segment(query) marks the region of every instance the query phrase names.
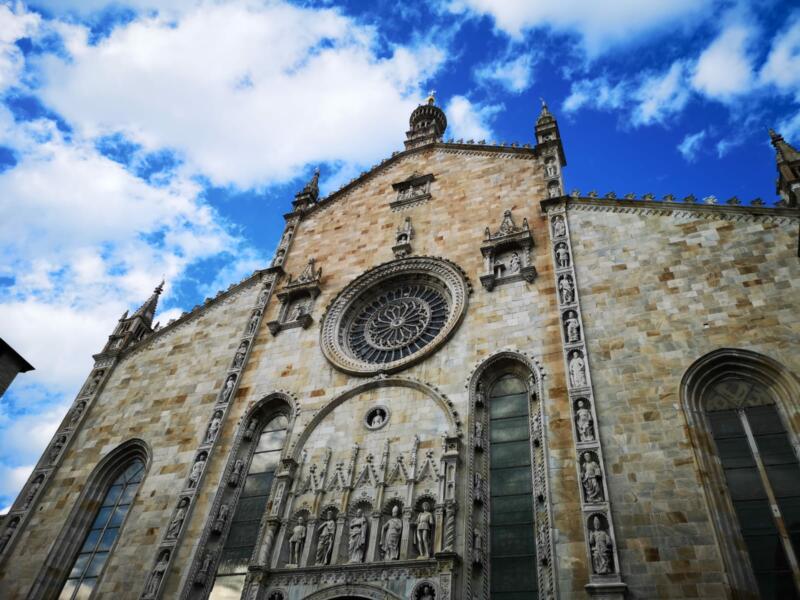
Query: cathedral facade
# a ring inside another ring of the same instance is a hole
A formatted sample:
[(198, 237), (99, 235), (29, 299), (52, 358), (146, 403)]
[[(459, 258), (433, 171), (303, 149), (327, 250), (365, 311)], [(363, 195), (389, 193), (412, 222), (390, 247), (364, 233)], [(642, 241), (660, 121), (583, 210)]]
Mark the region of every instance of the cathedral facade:
[(165, 326), (153, 326), (160, 286), (137, 312), (122, 316), (69, 411), (0, 528), (0, 597), (45, 599), (318, 600), (522, 600), (566, 598), (797, 598), (800, 588), (800, 260), (798, 256), (800, 154), (775, 133), (780, 204), (685, 200), (566, 194), (561, 172), (567, 162), (556, 120), (543, 106), (532, 144), (493, 145), (472, 140), (442, 141), (447, 119), (431, 98), (412, 113), (404, 148), (324, 199), (319, 197), (316, 175), (296, 196), (272, 263)]

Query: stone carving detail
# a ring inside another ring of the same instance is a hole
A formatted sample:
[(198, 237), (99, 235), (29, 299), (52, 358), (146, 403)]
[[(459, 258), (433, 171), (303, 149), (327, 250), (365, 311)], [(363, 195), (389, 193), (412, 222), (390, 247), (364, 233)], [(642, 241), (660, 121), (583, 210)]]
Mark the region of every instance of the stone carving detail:
[(255, 310), (252, 315), (248, 324), (246, 334), (249, 335), (253, 335), (255, 332), (261, 316), (261, 310)]
[(216, 438), (222, 423), (223, 411), (221, 410), (215, 411), (209, 424), (202, 444), (211, 444)]
[(90, 395), (94, 393), (99, 385), (99, 384), (102, 379), (104, 374), (104, 370), (98, 370), (91, 376), (91, 380), (87, 384), (82, 395)]
[(381, 534), (381, 542), (380, 544), (385, 560), (399, 560), (399, 555), (401, 538), (403, 527), (402, 521), (399, 517), (400, 512), (400, 508), (398, 504), (393, 504), (391, 511), (391, 516), (382, 527)]
[(577, 317), (577, 313), (572, 310), (565, 313), (563, 317), (567, 343), (575, 343), (581, 341), (581, 332), (580, 323)]
[(336, 531), (336, 523), (334, 519), (334, 515), (332, 510), (328, 510), (325, 515), (325, 518), (320, 525), (319, 534), (316, 551), (316, 565), (328, 565), (331, 561), (334, 539)]
[(257, 419), (251, 418), (245, 431), (243, 434), (243, 439), (246, 441), (251, 441), (255, 434), (258, 423)]
[(296, 566), (300, 564), (300, 560), (307, 535), (307, 528), (303, 517), (298, 515), (296, 524), (292, 529), (292, 533), (289, 539), (289, 562), (290, 566)]
[(613, 558), (614, 554), (614, 546), (612, 538), (609, 532), (608, 524), (604, 516), (595, 514), (591, 517), (589, 539), (589, 545), (591, 550), (592, 566), (593, 572), (598, 575), (606, 575), (615, 572), (614, 562)]
[(348, 552), (349, 556), (349, 562), (354, 563), (359, 563), (363, 562), (367, 547), (368, 533), (368, 521), (363, 515), (363, 509), (358, 509), (355, 516), (350, 518), (349, 527)]
[(569, 378), (571, 387), (576, 388), (586, 387), (588, 385), (586, 375), (586, 367), (582, 352), (577, 350), (570, 353), (569, 364)]
[(342, 291), (331, 303), (322, 323), (321, 343), (325, 357), (338, 368), (348, 373), (361, 375), (382, 372), (391, 373), (414, 363), (440, 346), (453, 332), (460, 323), (467, 305), (468, 285), (463, 272), (447, 260), (428, 258), (405, 258), (378, 266), (359, 277)]
[(562, 305), (572, 304), (575, 300), (575, 288), (572, 276), (568, 274), (565, 274), (558, 277), (558, 283), (559, 295)]
[(500, 284), (523, 280), (529, 283), (535, 279), (536, 273), (535, 267), (530, 263), (530, 254), (534, 244), (527, 219), (523, 219), (523, 224), (519, 227), (515, 224), (511, 211), (506, 210), (498, 230), (493, 234), (487, 226), (481, 248), (484, 261), (484, 273), (480, 278), (482, 285), (489, 291)]
[(413, 600), (435, 600), (436, 598), (435, 588), (428, 582), (425, 582), (419, 585), (418, 585), (412, 595)]
[(411, 217), (407, 216), (404, 220), (403, 225), (397, 228), (395, 239), (395, 244), (392, 248), (395, 258), (402, 258), (411, 254), (412, 251), (411, 242), (414, 236), (414, 230), (411, 221)]
[(221, 534), (224, 530), (228, 517), (230, 508), (228, 504), (221, 504), (218, 511), (213, 523), (211, 531), (216, 534)]
[(455, 547), (456, 525), (456, 507), (454, 503), (448, 503), (445, 508), (445, 519), (443, 541), (443, 552), (453, 552)]
[(232, 368), (237, 370), (241, 368), (243, 364), (249, 345), (247, 341), (242, 341), (239, 346), (234, 357)]
[(207, 456), (207, 452), (201, 452), (197, 457), (191, 468), (187, 488), (190, 489), (194, 489), (198, 484), (204, 469)]
[(405, 209), (425, 202), (431, 198), (431, 183), (435, 180), (433, 174), (426, 174), (422, 175), (415, 172), (403, 181), (392, 184), (392, 187), (397, 193), (396, 199), (390, 203), (391, 210), (396, 211)]
[(483, 425), (481, 421), (476, 421), (474, 429), (474, 446), (475, 450), (479, 451), (483, 451), (484, 444), (483, 433)]
[(420, 556), (428, 558), (432, 557), (432, 543), (435, 525), (434, 518), (430, 510), (430, 506), (428, 502), (422, 502), (422, 509), (417, 517), (416, 526), (416, 546)]
[(79, 401), (73, 409), (70, 415), (70, 419), (68, 423), (68, 428), (74, 428), (78, 423), (86, 407), (86, 401)]
[(45, 474), (39, 474), (31, 483), (25, 498), (22, 508), (26, 509), (30, 506), (43, 483), (45, 478)]
[(155, 598), (157, 595), (163, 578), (169, 565), (170, 555), (170, 550), (163, 550), (160, 554), (157, 562), (152, 571), (145, 588), (144, 595), (145, 598)]
[(364, 418), (364, 422), (367, 428), (371, 430), (376, 430), (382, 428), (389, 421), (389, 412), (387, 407), (383, 406), (377, 406), (368, 410)]
[(602, 478), (602, 472), (595, 452), (583, 452), (580, 461), (582, 473), (581, 476), (581, 481), (584, 492), (585, 503), (595, 503), (604, 501), (604, 496)]
[(13, 517), (9, 522), (4, 530), (3, 534), (0, 537), (0, 553), (2, 553), (15, 533), (20, 520), (20, 517)]
[(575, 420), (577, 433), (579, 442), (591, 442), (595, 440), (594, 425), (594, 420), (591, 412), (588, 407), (588, 402), (585, 398), (580, 398), (575, 401)]
[(283, 330), (297, 327), (306, 328), (312, 323), (311, 311), (315, 300), (320, 294), (320, 284), (322, 273), (322, 268), (317, 269), (315, 258), (310, 258), (305, 268), (295, 281), (290, 274), (287, 284), (277, 294), (281, 304), (278, 319), (266, 323), (272, 335), (277, 335)]
[(569, 251), (567, 247), (566, 243), (562, 242), (557, 244), (555, 248), (555, 252), (557, 267), (558, 269), (568, 268), (570, 265), (570, 258)]
[(213, 578), (214, 572), (214, 564), (216, 556), (215, 552), (208, 550), (204, 553), (200, 566), (200, 567), (195, 575), (194, 582), (197, 585), (204, 586)]
[(54, 464), (57, 460), (66, 444), (67, 439), (65, 435), (58, 435), (52, 444), (48, 453), (48, 460), (49, 464)]
[(482, 504), (484, 500), (484, 493), (483, 489), (484, 487), (482, 474), (480, 472), (476, 471), (473, 478), (473, 499), (476, 504)]
[(232, 487), (237, 487), (240, 481), (240, 480), (244, 466), (244, 460), (238, 459), (235, 463), (228, 480), (228, 485)]
[(235, 374), (230, 374), (226, 379), (222, 389), (220, 393), (220, 400), (222, 403), (226, 403), (230, 400), (233, 390), (235, 386), (237, 377)]
[(167, 529), (165, 539), (177, 539), (187, 514), (187, 509), (190, 501), (188, 497), (183, 497), (180, 501), (171, 521)]

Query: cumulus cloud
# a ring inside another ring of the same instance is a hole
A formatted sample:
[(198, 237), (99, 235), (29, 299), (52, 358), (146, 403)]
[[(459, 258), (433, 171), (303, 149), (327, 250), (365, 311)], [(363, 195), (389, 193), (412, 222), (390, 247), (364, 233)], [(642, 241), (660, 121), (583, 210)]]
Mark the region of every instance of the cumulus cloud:
[(446, 6), (451, 12), (473, 14), (492, 18), (497, 29), (516, 39), (520, 39), (525, 31), (540, 28), (548, 28), (559, 33), (575, 34), (580, 38), (589, 56), (596, 56), (615, 46), (637, 40), (642, 36), (679, 24), (696, 20), (713, 6), (713, 0), (651, 0), (644, 2), (637, 0), (607, 0), (603, 2), (587, 2), (583, 0), (563, 0), (556, 2), (521, 0), (450, 0)]
[(0, 4), (0, 93), (17, 82), (24, 66), (24, 56), (15, 43), (20, 39), (33, 35), (39, 27), (40, 18), (37, 14), (27, 12), (21, 3), (12, 4)]
[(597, 109), (608, 110), (621, 108), (625, 103), (630, 92), (630, 85), (623, 81), (613, 85), (605, 75), (595, 78), (578, 80), (571, 84), (570, 93), (563, 103), (561, 108), (568, 113), (573, 113), (585, 107)]
[(679, 112), (684, 108), (690, 97), (690, 93), (686, 83), (686, 64), (680, 61), (676, 61), (664, 72), (645, 77), (633, 94), (635, 102), (632, 117), (633, 125), (649, 125), (655, 123), (663, 123), (667, 117)]
[(497, 60), (481, 66), (475, 72), (476, 79), (483, 85), (497, 84), (508, 91), (514, 93), (521, 93), (530, 87), (533, 82), (533, 69), (534, 57), (532, 53), (523, 53), (515, 58), (503, 57)]
[(694, 162), (701, 147), (707, 135), (707, 130), (701, 130), (693, 134), (687, 134), (677, 148), (685, 160), (689, 162)]
[(710, 98), (725, 100), (748, 92), (753, 84), (753, 67), (748, 46), (755, 33), (748, 25), (734, 24), (725, 28), (720, 34), (699, 56), (691, 81), (693, 87)]
[(456, 95), (451, 98), (445, 109), (448, 119), (449, 130), (454, 137), (463, 139), (484, 140), (491, 140), (493, 136), (491, 126), (491, 122), (496, 114), (502, 109), (503, 105), (491, 105), (474, 103), (464, 96)]
[(760, 72), (759, 76), (762, 83), (775, 85), (781, 90), (795, 92), (800, 98), (800, 13), (797, 13), (787, 29), (777, 34), (773, 40), (769, 54)]

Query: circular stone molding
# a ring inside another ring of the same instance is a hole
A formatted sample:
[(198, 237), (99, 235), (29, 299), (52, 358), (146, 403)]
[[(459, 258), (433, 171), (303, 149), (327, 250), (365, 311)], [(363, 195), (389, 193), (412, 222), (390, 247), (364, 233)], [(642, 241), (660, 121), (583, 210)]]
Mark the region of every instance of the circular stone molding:
[(385, 426), (389, 420), (390, 413), (387, 407), (383, 405), (379, 405), (371, 408), (364, 414), (364, 423), (367, 428), (371, 430), (378, 430)]
[(396, 372), (421, 360), (439, 348), (452, 334), (460, 323), (466, 310), (469, 288), (465, 275), (456, 265), (443, 259), (426, 257), (410, 257), (380, 265), (357, 278), (334, 299), (324, 317), (321, 330), (321, 346), (326, 358), (340, 370), (356, 375), (370, 375)]

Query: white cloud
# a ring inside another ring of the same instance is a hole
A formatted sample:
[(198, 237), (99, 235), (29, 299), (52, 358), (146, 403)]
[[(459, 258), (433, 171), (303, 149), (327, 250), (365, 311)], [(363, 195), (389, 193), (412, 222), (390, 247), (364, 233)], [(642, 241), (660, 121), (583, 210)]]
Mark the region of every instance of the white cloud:
[(534, 56), (530, 53), (524, 53), (514, 58), (504, 57), (480, 67), (475, 72), (476, 79), (483, 84), (496, 83), (511, 93), (520, 93), (530, 87), (533, 82), (533, 70)]
[(46, 102), (89, 137), (120, 131), (149, 149), (177, 149), (189, 169), (203, 173), (215, 184), (247, 188), (293, 178), (309, 162), (341, 161), (367, 164), (377, 156), (388, 154), (403, 138), (405, 122), (422, 94), (418, 86), (438, 69), (446, 57), (440, 48), (424, 43), (412, 47), (396, 46), (388, 56), (378, 58), (379, 44), (372, 29), (362, 26), (333, 10), (311, 10), (280, 3), (263, 4), (239, 1), (222, 4), (210, 3), (197, 10), (187, 10), (177, 21), (156, 16), (145, 17), (118, 28), (96, 46), (88, 44), (88, 30), (77, 25), (60, 25), (71, 55), (70, 61), (49, 54), (41, 62), (44, 83), (41, 92)]
[(800, 111), (796, 111), (794, 115), (790, 116), (778, 123), (777, 131), (781, 133), (786, 140), (795, 144), (800, 144)]
[(456, 95), (451, 98), (445, 110), (447, 115), (450, 130), (453, 137), (462, 139), (483, 140), (491, 140), (493, 136), (490, 123), (496, 114), (503, 109), (502, 105), (485, 105), (471, 102), (466, 96)]
[(788, 28), (774, 37), (768, 57), (760, 72), (760, 81), (765, 84), (775, 84), (779, 89), (792, 91), (800, 96), (800, 14), (798, 14)]
[(707, 134), (706, 130), (701, 130), (693, 134), (687, 134), (677, 148), (686, 161), (690, 162), (694, 162), (705, 138), (706, 138)]
[(691, 81), (693, 87), (708, 97), (724, 101), (750, 91), (754, 81), (752, 60), (747, 49), (755, 33), (749, 26), (738, 23), (726, 27), (699, 57)]
[(27, 13), (20, 2), (13, 5), (7, 4), (0, 4), (0, 93), (17, 82), (24, 66), (24, 56), (15, 43), (19, 39), (31, 36), (35, 33), (40, 23), (40, 18), (36, 13)]
[(563, 103), (561, 108), (567, 113), (573, 113), (585, 107), (606, 110), (619, 109), (624, 105), (630, 93), (629, 85), (624, 82), (612, 84), (605, 75), (597, 78), (580, 80), (572, 82), (570, 93)]
[(511, 37), (520, 39), (525, 31), (541, 27), (548, 28), (560, 33), (578, 34), (589, 56), (597, 56), (613, 46), (628, 43), (648, 34), (670, 27), (697, 21), (698, 17), (706, 13), (713, 4), (713, 0), (618, 0), (593, 1), (573, 0), (546, 1), (542, 0), (452, 0), (446, 5), (451, 12), (460, 13), (467, 11), (479, 15), (487, 15), (493, 19), (496, 27)]
[(632, 116), (633, 125), (647, 125), (655, 123), (663, 123), (666, 118), (682, 110), (688, 102), (690, 94), (686, 81), (686, 65), (679, 61), (672, 64), (666, 72), (646, 77), (635, 91), (634, 96), (636, 103)]

